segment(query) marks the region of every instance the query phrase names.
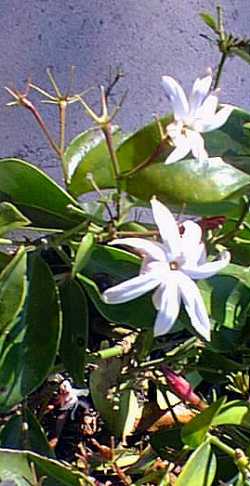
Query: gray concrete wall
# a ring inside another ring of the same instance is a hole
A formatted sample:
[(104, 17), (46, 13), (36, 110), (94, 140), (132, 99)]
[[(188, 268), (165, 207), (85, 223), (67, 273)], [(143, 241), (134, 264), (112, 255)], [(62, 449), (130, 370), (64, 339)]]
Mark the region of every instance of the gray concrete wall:
[[(128, 87), (129, 92), (119, 117), (119, 122), (125, 130), (133, 129), (150, 120), (153, 112), (166, 112), (169, 107), (160, 86), (160, 76), (168, 74), (174, 76), (182, 82), (186, 89), (190, 89), (193, 80), (209, 66), (215, 67), (218, 60), (218, 53), (198, 34), (210, 32), (199, 18), (199, 12), (203, 10), (215, 11), (215, 2), (211, 0), (1, 0), (0, 29), (0, 87), (14, 84), (22, 89), (28, 76), (32, 76), (33, 82), (50, 89), (45, 70), (47, 66), (52, 67), (61, 86), (66, 86), (69, 66), (73, 64), (77, 67), (75, 86), (76, 90), (107, 81), (109, 66), (122, 65), (126, 75), (117, 89), (120, 94)], [(10, 98), (1, 88), (0, 95), (0, 157), (13, 156), (22, 157), (44, 168), (60, 180), (56, 162), (39, 130), (34, 124), (29, 113), (17, 108), (6, 108), (5, 104)], [(221, 100), (239, 105), (250, 109), (250, 66), (239, 60), (233, 59), (228, 62), (223, 79)], [(235, 32), (250, 36), (250, 0), (222, 0), (221, 4), (225, 9), (227, 27)], [(74, 107), (69, 121), (68, 134), (69, 139), (86, 127), (87, 123), (80, 108)], [(47, 118), (49, 125), (53, 127), (55, 120), (54, 110), (49, 106)]]

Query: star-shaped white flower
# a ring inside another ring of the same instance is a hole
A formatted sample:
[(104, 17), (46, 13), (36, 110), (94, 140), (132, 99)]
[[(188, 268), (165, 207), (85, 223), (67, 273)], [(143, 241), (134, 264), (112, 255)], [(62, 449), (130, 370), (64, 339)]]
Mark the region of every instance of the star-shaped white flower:
[(154, 336), (163, 335), (171, 329), (179, 313), (181, 301), (183, 302), (195, 330), (206, 339), (210, 340), (210, 324), (206, 308), (198, 288), (193, 280), (209, 278), (225, 267), (230, 262), (230, 253), (226, 251), (219, 254), (219, 259), (209, 262), (207, 261), (205, 247), (201, 240), (202, 233), (199, 225), (192, 221), (188, 220), (183, 223), (184, 233), (180, 235), (179, 228), (171, 212), (160, 202), (154, 197), (151, 202), (154, 219), (159, 229), (162, 243), (140, 238), (127, 238), (114, 240), (111, 244), (125, 245), (140, 250), (144, 256), (139, 275), (106, 290), (103, 294), (103, 298), (106, 303), (115, 304), (127, 302), (155, 289), (152, 298), (154, 306), (158, 311), (154, 327)]
[(215, 92), (210, 93), (212, 81), (212, 75), (210, 71), (204, 78), (197, 78), (193, 86), (191, 94), (188, 100), (183, 89), (175, 79), (169, 76), (162, 76), (162, 84), (166, 94), (172, 105), (174, 117), (174, 121), (167, 126), (167, 132), (175, 148), (167, 158), (164, 164), (171, 164), (187, 156), (190, 151), (197, 160), (207, 160), (208, 156), (201, 133), (205, 133), (219, 128), (227, 121), (234, 107), (230, 105), (222, 105), (222, 108), (217, 111), (218, 102), (218, 98)]

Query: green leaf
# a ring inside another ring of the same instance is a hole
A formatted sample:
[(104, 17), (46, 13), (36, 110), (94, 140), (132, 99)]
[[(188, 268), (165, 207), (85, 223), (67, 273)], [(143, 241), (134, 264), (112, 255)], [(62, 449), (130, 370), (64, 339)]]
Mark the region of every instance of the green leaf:
[(193, 452), (184, 466), (180, 475), (179, 475), (175, 484), (177, 486), (192, 486), (196, 485), (203, 486), (208, 486), (212, 485), (215, 476), (216, 470), (216, 457), (211, 448), (210, 444), (207, 441), (198, 448)]
[(26, 283), (26, 253), (24, 248), (20, 248), (16, 254), (6, 266), (0, 274), (0, 336), (4, 330), (5, 331), (9, 324), (13, 322), (21, 309), (25, 299)]
[(231, 53), (239, 57), (246, 62), (250, 64), (250, 48), (249, 41), (246, 45), (238, 47), (234, 47), (230, 49), (230, 53)]
[[(204, 163), (199, 163), (193, 159), (181, 161), (167, 166), (163, 164), (171, 149), (166, 149), (160, 156), (156, 155), (152, 165), (129, 177), (126, 183), (124, 178), (124, 189), (132, 195), (144, 201), (149, 201), (152, 195), (156, 195), (163, 202), (179, 208), (185, 203), (187, 212), (210, 215), (230, 213), (238, 206), (233, 200), (240, 194), (249, 191), (250, 183), (250, 178), (238, 168), (250, 174), (250, 138), (247, 130), (243, 129), (243, 124), (250, 121), (250, 114), (244, 111), (235, 109), (227, 123), (218, 130), (205, 134), (205, 143), (210, 157), (216, 157), (221, 156), (227, 163), (221, 162), (217, 159)], [(126, 173), (140, 164), (157, 151), (157, 147), (160, 142), (160, 136), (156, 123), (151, 123), (138, 131), (121, 143), (117, 150), (117, 155), (122, 172)], [(77, 195), (92, 189), (90, 184), (86, 179), (87, 172), (91, 171), (100, 188), (114, 188), (113, 176), (110, 172), (110, 161), (104, 158), (102, 160), (85, 166), (83, 161), (81, 167), (83, 172), (76, 171), (77, 180), (71, 183), (70, 190)], [(173, 119), (168, 115), (161, 119), (164, 126)]]
[(115, 393), (119, 384), (123, 363), (119, 358), (112, 358), (108, 360), (99, 360), (97, 368), (90, 374), (90, 387), (91, 395), (94, 405), (112, 434), (119, 438), (123, 437), (123, 438), (131, 432), (134, 427), (136, 418), (138, 411), (138, 404), (136, 396), (133, 390), (127, 390), (118, 394), (116, 397)]
[(29, 224), (30, 222), (13, 204), (6, 202), (1, 202), (0, 205), (0, 235), (2, 235), (6, 233), (23, 227)]
[(205, 439), (208, 431), (213, 422), (214, 417), (217, 416), (221, 408), (225, 401), (225, 397), (222, 397), (198, 415), (197, 415), (189, 422), (183, 427), (181, 434), (182, 439), (185, 444), (191, 446), (189, 447), (195, 448), (199, 446)]
[(40, 257), (36, 256), (32, 258), (32, 268), (27, 299), (21, 322), (18, 322), (16, 326), (16, 336), (11, 341), (7, 340), (5, 350), (0, 362), (0, 379), (1, 385), (0, 408), (1, 412), (7, 410), (25, 398), (44, 381), (54, 363), (59, 342), (61, 329), (61, 324), (59, 314), (58, 298), (55, 285), (54, 279), (46, 263)]
[(19, 452), (14, 452), (10, 450), (4, 449), (0, 449), (0, 475), (1, 481), (14, 481), (15, 486), (30, 486), (32, 483), (32, 474), (29, 465), (28, 459), (26, 454)]
[[(93, 187), (86, 177), (88, 173), (92, 173), (95, 181), (99, 187), (104, 188), (114, 187), (115, 181), (114, 181), (112, 165), (110, 157), (104, 137), (101, 131), (97, 131), (92, 129), (82, 133), (72, 140), (65, 152), (64, 159), (64, 163), (68, 176), (68, 180), (70, 192), (76, 196), (76, 197), (84, 193), (93, 191)], [(114, 145), (117, 145), (121, 138), (121, 133), (117, 127), (115, 127), (113, 135), (113, 141)]]
[(249, 291), (250, 287), (250, 273), (246, 267), (234, 264), (230, 264), (219, 274), (209, 279), (199, 282), (199, 287), (207, 307), (212, 318), (216, 323), (233, 329), (243, 325), (246, 320), (250, 303), (250, 295)]
[[(56, 486), (76, 486), (85, 485), (94, 486), (94, 482), (82, 473), (72, 469), (70, 465), (63, 464), (58, 461), (44, 457), (38, 454), (30, 452), (26, 452), (14, 451), (6, 449), (0, 449), (0, 476), (1, 480), (14, 480), (17, 484), (17, 486), (27, 486), (34, 483), (30, 467), (30, 462), (35, 465), (36, 472), (39, 471), (38, 478), (42, 475), (47, 477), (45, 484)], [(53, 483), (48, 480), (53, 479)]]
[(209, 349), (205, 348), (202, 352), (197, 365), (197, 369), (204, 379), (210, 383), (227, 383), (227, 374), (233, 371), (235, 372), (240, 370), (245, 369), (245, 365), (226, 357), (222, 354)]
[(156, 313), (151, 302), (150, 296), (146, 295), (125, 304), (107, 304), (103, 302), (101, 294), (97, 286), (93, 281), (82, 275), (78, 275), (78, 277), (85, 290), (101, 315), (108, 320), (115, 323), (129, 326), (130, 327), (144, 329), (151, 328), (154, 322)]
[(142, 200), (149, 201), (154, 194), (164, 203), (169, 204), (175, 207), (186, 205), (188, 211), (196, 212), (199, 214), (223, 214), (234, 209), (233, 206), (228, 199), (237, 197), (237, 193), (249, 191), (250, 185), (250, 179), (248, 175), (217, 158), (210, 159), (200, 163), (193, 159), (181, 161), (175, 164), (165, 165), (162, 163), (156, 163), (142, 170), (129, 178), (127, 182), (127, 191), (132, 195)]
[(244, 427), (250, 428), (250, 405), (246, 401), (236, 400), (223, 404), (218, 414), (213, 418), (212, 423), (213, 426), (226, 425), (238, 425)]
[(123, 324), (138, 328), (149, 328), (153, 326), (155, 316), (155, 312), (150, 295), (145, 295), (140, 298), (124, 304), (107, 304), (103, 302), (100, 291), (95, 283), (101, 277), (103, 280), (108, 279), (109, 286), (113, 285), (126, 280), (138, 274), (140, 266), (140, 260), (132, 254), (116, 248), (96, 245), (84, 269), (84, 275), (78, 274), (78, 277), (81, 283), (98, 310), (104, 317), (112, 322)]
[(215, 33), (218, 33), (217, 21), (210, 13), (206, 12), (201, 12), (200, 15), (201, 19), (205, 22), (207, 26), (211, 28)]
[[(0, 436), (0, 445), (2, 448), (19, 449), (27, 449), (53, 458), (55, 455), (48, 443), (46, 436), (37, 419), (28, 408), (23, 415), (13, 415), (1, 431)], [(24, 421), (27, 425), (27, 429), (23, 429)]]
[(92, 250), (94, 246), (95, 241), (93, 233), (88, 233), (83, 236), (83, 237), (78, 247), (74, 263), (73, 264), (72, 272), (72, 276), (75, 277), (76, 273), (81, 271), (84, 267), (86, 263), (90, 256)]
[(86, 296), (81, 285), (76, 280), (66, 280), (60, 287), (60, 294), (62, 311), (63, 323), (60, 347), (60, 354), (63, 362), (67, 370), (77, 384), (82, 384), (83, 380), (85, 359), (85, 354), (88, 341), (88, 305)]
[(71, 228), (84, 220), (86, 216), (85, 212), (81, 210), (76, 201), (51, 179), (39, 169), (24, 161), (17, 159), (2, 159), (0, 165), (0, 201), (6, 201), (15, 205), (22, 214), (31, 221), (32, 226), (47, 228), (57, 228), (64, 229)]

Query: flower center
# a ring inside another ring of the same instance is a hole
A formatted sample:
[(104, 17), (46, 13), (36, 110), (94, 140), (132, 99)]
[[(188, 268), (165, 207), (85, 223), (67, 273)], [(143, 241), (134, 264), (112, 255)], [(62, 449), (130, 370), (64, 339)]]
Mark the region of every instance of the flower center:
[(173, 270), (178, 270), (179, 268), (179, 264), (175, 261), (173, 261), (169, 263), (170, 269)]

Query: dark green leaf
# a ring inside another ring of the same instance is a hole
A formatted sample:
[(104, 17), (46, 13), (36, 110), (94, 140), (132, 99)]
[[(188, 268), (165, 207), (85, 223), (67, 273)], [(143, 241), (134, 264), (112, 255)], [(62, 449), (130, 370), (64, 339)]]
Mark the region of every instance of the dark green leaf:
[(81, 271), (84, 267), (86, 263), (89, 258), (94, 245), (95, 241), (93, 233), (87, 233), (82, 239), (77, 250), (76, 256), (73, 265), (72, 272), (72, 276), (75, 277), (76, 273)]
[(181, 433), (181, 426), (177, 427), (173, 427), (168, 430), (161, 430), (151, 435), (150, 439), (150, 443), (155, 451), (164, 459), (173, 460), (173, 456), (176, 450), (181, 450), (182, 446), (181, 436), (180, 431)]
[(84, 275), (78, 274), (78, 277), (90, 298), (94, 303), (99, 312), (107, 319), (113, 322), (124, 324), (134, 327), (147, 328), (152, 327), (155, 319), (155, 310), (152, 303), (150, 295), (143, 296), (133, 301), (122, 304), (105, 304), (102, 299), (100, 291), (94, 281), (99, 281), (100, 276), (103, 280), (106, 288), (106, 279), (109, 286), (114, 285), (119, 282), (124, 281), (138, 274), (140, 265), (140, 259), (130, 253), (115, 248), (98, 245), (94, 249), (88, 262), (84, 270)]
[(210, 486), (213, 482), (215, 476), (216, 470), (216, 457), (211, 448), (210, 443), (204, 442), (206, 443), (201, 444), (199, 448), (194, 451), (184, 466), (181, 473), (178, 478), (175, 484), (177, 486), (192, 486), (196, 485), (203, 486)]
[[(83, 221), (86, 216), (84, 212), (80, 208), (75, 200), (43, 172), (39, 169), (26, 162), (16, 159), (2, 159), (0, 166), (0, 201), (6, 201), (14, 204), (23, 214), (27, 218), (31, 221), (32, 226), (48, 228), (60, 228), (64, 229), (72, 227)], [(77, 210), (75, 211), (68, 207), (70, 205)]]
[(193, 448), (198, 447), (205, 439), (208, 431), (213, 422), (214, 417), (217, 416), (221, 408), (225, 401), (225, 397), (222, 397), (198, 415), (197, 415), (189, 422), (183, 427), (181, 434), (183, 442)]
[(2, 235), (6, 233), (23, 227), (29, 224), (30, 222), (13, 204), (6, 202), (1, 202), (0, 205), (0, 235)]
[(47, 265), (39, 256), (33, 257), (31, 279), (29, 285), (28, 295), (21, 323), (17, 325), (17, 334), (15, 338), (9, 342), (2, 357), (0, 364), (0, 380), (1, 384), (0, 409), (5, 411), (22, 400), (42, 383), (48, 374), (54, 362), (60, 337), (61, 325), (59, 314), (58, 298), (55, 285), (54, 279)]
[(233, 264), (229, 264), (220, 274), (209, 279), (199, 282), (199, 287), (207, 307), (212, 318), (216, 323), (233, 329), (243, 325), (245, 322), (250, 304), (250, 295), (249, 291), (250, 285), (250, 274), (246, 268), (242, 266)]
[(209, 349), (204, 348), (197, 364), (197, 368), (199, 372), (205, 380), (211, 383), (227, 383), (227, 374), (233, 371), (235, 372), (240, 370), (245, 369), (245, 365), (237, 362), (232, 359), (228, 358), (221, 353), (215, 352)]
[(76, 280), (66, 280), (60, 287), (60, 294), (62, 311), (63, 323), (62, 334), (60, 346), (60, 354), (63, 362), (67, 370), (77, 384), (82, 384), (84, 371), (85, 355), (88, 339), (88, 305), (86, 297), (81, 285)]
[(216, 33), (218, 33), (217, 21), (216, 20), (210, 13), (206, 12), (203, 12), (199, 14), (202, 19), (206, 24), (209, 27)]
[(152, 327), (155, 319), (155, 311), (148, 295), (139, 298), (124, 304), (105, 304), (102, 299), (101, 294), (96, 285), (93, 281), (82, 275), (79, 275), (79, 279), (91, 300), (92, 300), (100, 314), (108, 320), (112, 322), (124, 325), (127, 325), (134, 328), (139, 328), (143, 329)]
[(12, 323), (21, 309), (24, 302), (26, 286), (26, 253), (24, 248), (20, 248), (16, 254), (6, 266), (0, 274), (0, 334), (6, 329), (8, 325)]
[[(68, 179), (70, 192), (76, 196), (84, 193), (93, 191), (93, 187), (86, 177), (88, 173), (92, 173), (95, 181), (99, 187), (104, 188), (114, 187), (114, 179), (112, 165), (106, 142), (102, 133), (95, 130), (87, 130), (76, 137), (68, 146), (64, 156), (64, 162), (68, 175)], [(115, 129), (113, 139), (114, 145), (117, 145), (121, 138), (121, 134), (117, 126)]]
[(123, 364), (121, 360), (117, 358), (112, 358), (108, 360), (99, 360), (97, 368), (90, 374), (90, 387), (91, 395), (94, 405), (112, 434), (119, 438), (123, 437), (124, 438), (134, 427), (138, 411), (138, 404), (136, 396), (133, 390), (127, 390), (116, 396), (112, 392), (119, 384)]
[[(55, 457), (55, 456), (49, 445), (44, 432), (35, 416), (27, 409), (23, 416), (21, 415), (16, 415), (12, 416), (0, 433), (0, 445), (2, 448), (19, 449), (25, 449), (45, 455), (49, 457)], [(24, 421), (27, 425), (27, 428), (24, 428)]]

